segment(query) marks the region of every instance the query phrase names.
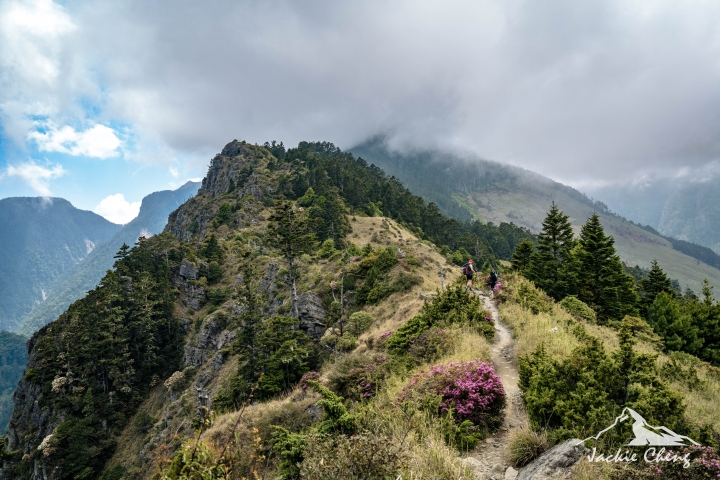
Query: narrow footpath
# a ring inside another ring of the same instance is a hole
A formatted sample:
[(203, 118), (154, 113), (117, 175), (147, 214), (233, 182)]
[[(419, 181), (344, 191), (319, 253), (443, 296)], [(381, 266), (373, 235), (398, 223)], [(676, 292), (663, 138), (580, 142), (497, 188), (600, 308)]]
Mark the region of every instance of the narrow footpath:
[(507, 401), (503, 426), (492, 436), (488, 438), (465, 458), (463, 462), (473, 469), (477, 479), (486, 480), (499, 480), (503, 479), (514, 480), (519, 473), (507, 463), (507, 448), (512, 432), (527, 423), (527, 418), (518, 384), (519, 377), (514, 349), (515, 343), (509, 330), (501, 321), (497, 306), (489, 289), (475, 292), (482, 301), (486, 311), (490, 313), (494, 321), (495, 329), (495, 340), (492, 346), (491, 354), (496, 373), (500, 377), (506, 394)]

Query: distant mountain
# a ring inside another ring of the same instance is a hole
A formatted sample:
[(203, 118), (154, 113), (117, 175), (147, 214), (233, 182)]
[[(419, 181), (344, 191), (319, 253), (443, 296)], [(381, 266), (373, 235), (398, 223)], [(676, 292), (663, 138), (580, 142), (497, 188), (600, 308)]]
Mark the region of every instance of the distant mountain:
[(612, 212), (606, 204), (592, 199), (577, 190), (530, 171), (494, 162), (442, 152), (425, 150), (400, 153), (389, 150), (383, 138), (376, 138), (349, 150), (402, 181), (409, 189), (429, 202), (434, 202), (444, 212), (460, 220), (479, 219), (495, 223), (511, 222), (535, 232), (539, 232), (552, 200), (570, 217), (577, 234), (586, 220), (594, 211), (598, 212), (606, 232), (614, 236), (618, 253), (627, 264), (649, 268), (652, 260), (656, 259), (671, 278), (679, 280), (683, 289), (688, 287), (697, 292), (705, 278), (720, 289), (720, 257), (709, 249), (689, 243), (676, 241), (661, 235), (657, 232), (628, 221)]
[(162, 231), (166, 224), (169, 214), (190, 198), (196, 195), (200, 182), (188, 182), (175, 191), (161, 191), (150, 194), (143, 199), (138, 216), (133, 220), (118, 230), (108, 239), (93, 250), (82, 262), (78, 264), (66, 275), (50, 286), (46, 293), (46, 299), (23, 317), (16, 331), (29, 335), (56, 318), (74, 301), (84, 296), (86, 292), (96, 287), (106, 271), (112, 268), (115, 255), (123, 244), (132, 246), (140, 236), (148, 237)]
[(650, 225), (662, 234), (708, 247), (720, 255), (720, 176), (711, 176), (700, 181), (660, 180), (641, 185), (631, 184), (607, 187), (593, 191), (593, 195), (600, 198), (619, 214), (636, 221)]
[(51, 285), (84, 259), (100, 244), (117, 232), (121, 227), (92, 212), (77, 209), (69, 201), (59, 198), (25, 197), (13, 197), (0, 200), (0, 288), (0, 329), (14, 330), (22, 317), (47, 298)]

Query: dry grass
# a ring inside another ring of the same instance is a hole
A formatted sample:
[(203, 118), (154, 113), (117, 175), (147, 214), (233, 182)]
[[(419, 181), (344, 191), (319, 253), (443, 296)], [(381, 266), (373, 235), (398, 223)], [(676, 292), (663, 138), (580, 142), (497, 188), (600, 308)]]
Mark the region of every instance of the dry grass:
[[(499, 306), (503, 321), (511, 327), (516, 341), (516, 351), (519, 356), (534, 351), (540, 344), (544, 344), (547, 352), (556, 358), (567, 358), (575, 347), (581, 345), (568, 326), (572, 320), (571, 316), (557, 304), (553, 304), (550, 312), (535, 314), (512, 301), (512, 295), (508, 295), (511, 300)], [(716, 431), (720, 431), (720, 369), (693, 357), (681, 355), (675, 358), (685, 372), (693, 372), (699, 381), (695, 381), (692, 374), (681, 374), (674, 378), (665, 378), (671, 388), (683, 394), (685, 407), (685, 416), (692, 424), (712, 426)], [(591, 324), (581, 321), (588, 333), (600, 339), (608, 353), (619, 349), (619, 343), (616, 330), (609, 327)], [(638, 340), (635, 348), (638, 352), (657, 355), (656, 365), (659, 371), (671, 362), (670, 356), (661, 352), (653, 344)], [(607, 478), (607, 466), (590, 465), (581, 468), (582, 476), (576, 478)], [(509, 289), (516, 288), (522, 282), (531, 283), (520, 277), (510, 279)]]

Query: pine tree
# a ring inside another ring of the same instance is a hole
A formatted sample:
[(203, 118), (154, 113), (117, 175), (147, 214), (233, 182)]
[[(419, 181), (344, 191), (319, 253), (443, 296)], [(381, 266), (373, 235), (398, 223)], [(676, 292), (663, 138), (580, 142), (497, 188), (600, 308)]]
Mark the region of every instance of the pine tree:
[(310, 231), (315, 222), (310, 222), (308, 218), (299, 211), (291, 201), (279, 201), (269, 219), (270, 223), (268, 232), (272, 241), (280, 250), (287, 261), (290, 279), (291, 293), (292, 315), (297, 318), (299, 314), (297, 308), (296, 271), (295, 262), (298, 257), (312, 248), (316, 240), (315, 234)]
[(594, 213), (582, 228), (577, 252), (578, 268), (578, 298), (588, 304), (596, 311), (599, 320), (621, 319), (626, 315), (636, 314), (637, 295), (633, 289), (633, 278), (623, 272), (621, 260), (616, 254), (613, 237), (605, 235), (604, 230), (596, 213)]
[(202, 254), (209, 260), (214, 260), (222, 263), (223, 252), (217, 239), (214, 234), (211, 234), (207, 243), (202, 250)]
[(701, 347), (703, 342), (698, 335), (698, 327), (694, 325), (690, 316), (682, 312), (678, 303), (672, 294), (665, 292), (660, 292), (656, 297), (654, 301), (648, 308), (648, 323), (652, 326), (656, 333), (662, 337), (666, 346), (669, 350), (684, 351), (691, 353), (696, 353)]
[(521, 273), (527, 268), (530, 262), (533, 251), (533, 243), (526, 239), (523, 239), (516, 247), (512, 257), (512, 269)]
[(671, 295), (675, 294), (671, 282), (656, 260), (653, 260), (647, 277), (640, 280), (639, 285), (641, 291), (639, 304), (641, 316), (646, 319), (648, 307), (652, 304), (659, 293), (665, 292)]
[(566, 295), (574, 293), (575, 287), (575, 282), (572, 265), (572, 251), (575, 245), (572, 228), (568, 216), (563, 214), (553, 201), (549, 212), (544, 221), (542, 230), (539, 234), (535, 252), (531, 255), (530, 262), (526, 269), (526, 276), (549, 295), (558, 300), (563, 299)]

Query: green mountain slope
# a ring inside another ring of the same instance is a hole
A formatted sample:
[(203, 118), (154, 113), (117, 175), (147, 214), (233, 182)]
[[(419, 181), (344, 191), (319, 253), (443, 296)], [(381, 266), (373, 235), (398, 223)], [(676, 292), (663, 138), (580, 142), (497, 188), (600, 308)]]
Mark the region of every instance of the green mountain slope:
[(662, 234), (708, 247), (720, 254), (720, 177), (711, 176), (700, 181), (676, 180), (659, 180), (640, 185), (630, 184), (611, 186), (594, 190), (593, 195), (607, 203), (614, 211), (626, 217), (651, 226)]
[(688, 287), (696, 292), (700, 290), (702, 281), (706, 278), (714, 285), (720, 287), (720, 270), (710, 264), (720, 265), (716, 255), (691, 245), (674, 244), (671, 240), (613, 214), (605, 204), (591, 199), (579, 191), (537, 174), (515, 167), (478, 159), (465, 159), (445, 153), (426, 151), (401, 154), (389, 151), (381, 139), (375, 139), (351, 149), (352, 152), (401, 180), (408, 188), (440, 206), (442, 210), (457, 218), (476, 218), (495, 223), (511, 222), (535, 232), (539, 230), (552, 200), (570, 217), (577, 234), (580, 227), (593, 212), (597, 211), (607, 232), (615, 237), (618, 254), (628, 264), (649, 268), (652, 260), (656, 258), (671, 278), (679, 280), (683, 289)]
[(64, 275), (121, 227), (92, 212), (77, 209), (69, 202), (61, 198), (15, 197), (0, 200), (0, 290), (0, 329), (15, 330), (21, 318), (35, 306), (46, 298), (52, 284)]
[(108, 269), (112, 267), (115, 255), (124, 243), (132, 246), (140, 236), (150, 236), (161, 232), (165, 226), (169, 214), (188, 199), (194, 196), (200, 186), (200, 182), (188, 182), (177, 190), (154, 192), (143, 199), (138, 216), (97, 247), (81, 262), (51, 286), (46, 293), (47, 300), (38, 304), (22, 318), (17, 330), (26, 335), (30, 335), (39, 328), (58, 317), (74, 301), (84, 296), (86, 292), (95, 287)]

